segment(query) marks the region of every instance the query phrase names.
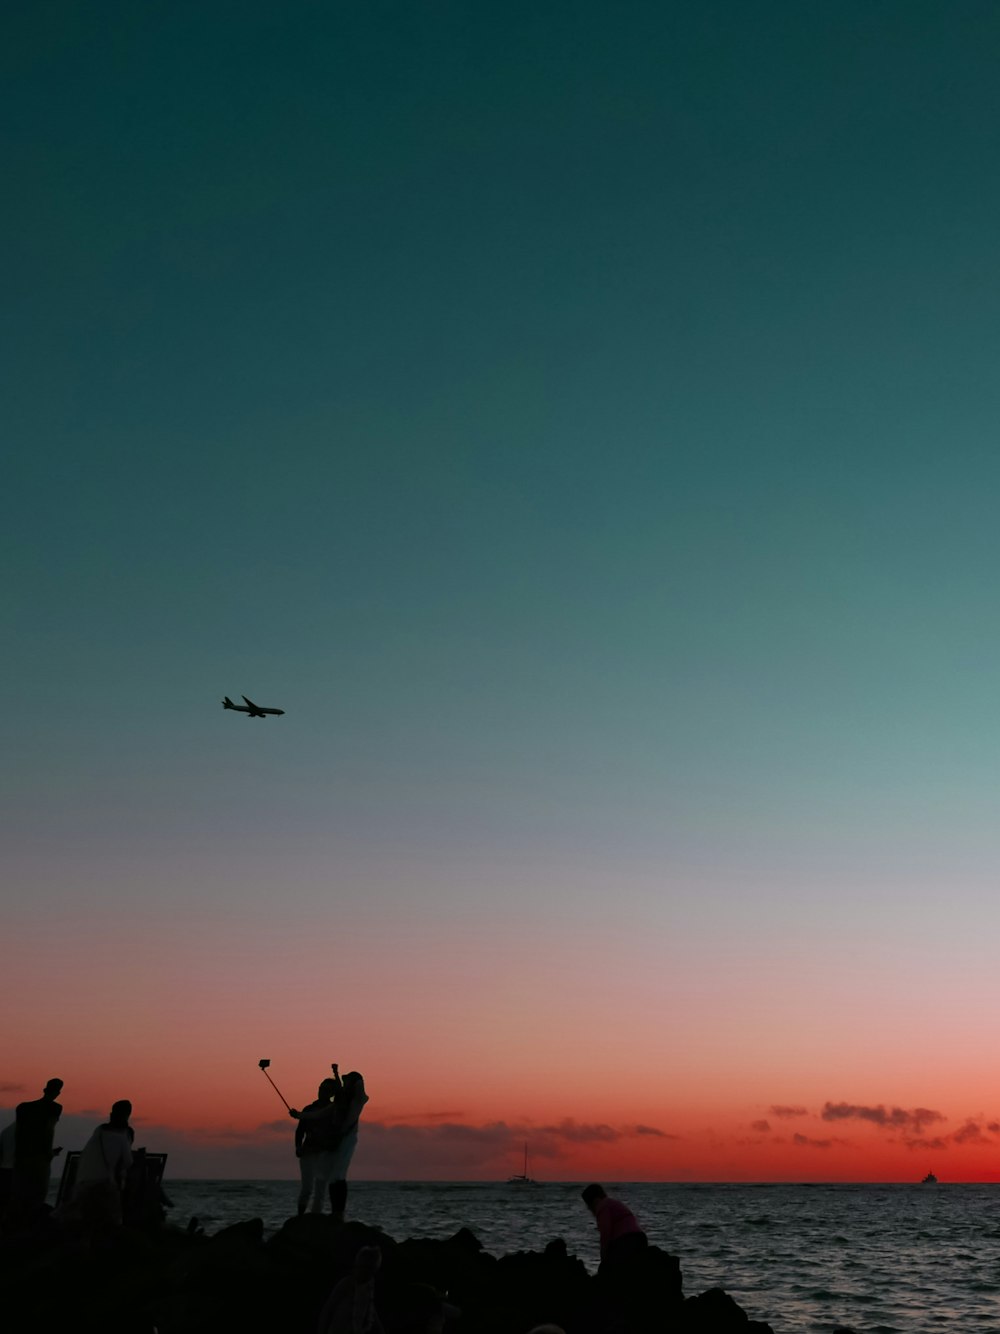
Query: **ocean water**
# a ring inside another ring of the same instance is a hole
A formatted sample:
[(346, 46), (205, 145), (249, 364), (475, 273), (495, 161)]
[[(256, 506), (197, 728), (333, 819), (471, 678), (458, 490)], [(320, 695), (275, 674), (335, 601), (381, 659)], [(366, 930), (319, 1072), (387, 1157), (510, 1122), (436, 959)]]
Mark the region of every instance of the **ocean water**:
[[(918, 1334), (947, 1329), (966, 1334), (1000, 1333), (1000, 1185), (717, 1185), (635, 1183), (608, 1187), (634, 1209), (652, 1241), (680, 1258), (687, 1296), (720, 1285), (755, 1319), (769, 1320), (777, 1334), (830, 1334), (836, 1326), (849, 1326), (861, 1334)], [(594, 1223), (579, 1198), (580, 1186), (561, 1183), (524, 1187), (485, 1183), (368, 1183), (351, 1181), (348, 1216), (379, 1227), (397, 1239), (412, 1236), (447, 1237), (463, 1225), (471, 1228), (491, 1253), (538, 1248), (557, 1235), (593, 1269), (597, 1261)], [(208, 1233), (245, 1218), (261, 1217), (269, 1230), (278, 1228), (295, 1207), (297, 1182), (165, 1181), (173, 1205), (171, 1220), (183, 1224), (196, 1215)]]

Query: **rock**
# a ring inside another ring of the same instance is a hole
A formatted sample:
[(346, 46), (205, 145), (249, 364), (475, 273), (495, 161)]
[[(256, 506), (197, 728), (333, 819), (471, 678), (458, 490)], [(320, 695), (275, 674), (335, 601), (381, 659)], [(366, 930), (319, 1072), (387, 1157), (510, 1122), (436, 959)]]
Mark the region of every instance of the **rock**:
[(221, 1253), (240, 1254), (255, 1250), (263, 1244), (263, 1219), (255, 1218), (234, 1224), (220, 1230), (209, 1238), (208, 1244), (212, 1252)]
[(468, 1227), (463, 1226), (448, 1240), (448, 1244), (457, 1250), (477, 1253), (483, 1250), (483, 1244)]
[(685, 1334), (773, 1334), (771, 1327), (764, 1322), (751, 1322), (746, 1312), (726, 1293), (720, 1288), (713, 1288), (699, 1295), (687, 1299), (682, 1305), (677, 1328)]
[[(555, 1326), (567, 1334), (772, 1334), (768, 1325), (753, 1321), (719, 1288), (684, 1301), (678, 1259), (654, 1246), (593, 1277), (560, 1238), (538, 1251), (521, 1251), (498, 1258), (489, 1254), (467, 1227), (445, 1240), (411, 1239), (400, 1242), (360, 1222), (338, 1223), (327, 1214), (291, 1218), (265, 1242), (261, 1219), (246, 1220), (210, 1237), (167, 1227), (159, 1229), (56, 1227), (4, 1239), (0, 1245), (0, 1279), (9, 1308), (19, 1301), (24, 1311), (19, 1328), (93, 1330), (105, 1334), (149, 1334), (155, 1324), (160, 1334), (276, 1334), (315, 1334), (317, 1318), (331, 1292), (354, 1272), (356, 1255), (364, 1247), (377, 1247), (382, 1261), (374, 1277), (374, 1300), (387, 1334), (404, 1334), (425, 1308), (464, 1334), (521, 1334), (538, 1326)], [(460, 1322), (444, 1305), (461, 1310)]]

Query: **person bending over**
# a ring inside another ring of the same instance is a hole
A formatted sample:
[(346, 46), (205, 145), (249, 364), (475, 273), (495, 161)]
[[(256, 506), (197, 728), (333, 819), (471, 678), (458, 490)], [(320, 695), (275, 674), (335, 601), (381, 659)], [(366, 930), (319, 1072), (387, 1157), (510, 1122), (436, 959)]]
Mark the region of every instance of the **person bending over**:
[(582, 1199), (595, 1218), (599, 1234), (601, 1263), (599, 1273), (608, 1272), (615, 1269), (637, 1253), (647, 1248), (648, 1240), (633, 1213), (620, 1201), (608, 1197), (602, 1186), (596, 1183), (586, 1186), (582, 1193)]

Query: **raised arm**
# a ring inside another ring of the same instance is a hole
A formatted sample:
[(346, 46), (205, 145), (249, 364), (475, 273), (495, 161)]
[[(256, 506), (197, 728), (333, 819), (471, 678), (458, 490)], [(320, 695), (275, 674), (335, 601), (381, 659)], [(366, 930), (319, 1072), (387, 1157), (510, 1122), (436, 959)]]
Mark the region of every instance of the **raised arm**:
[(300, 1122), (305, 1121), (314, 1122), (332, 1117), (337, 1114), (338, 1110), (335, 1103), (331, 1103), (308, 1107), (299, 1112), (296, 1119)]

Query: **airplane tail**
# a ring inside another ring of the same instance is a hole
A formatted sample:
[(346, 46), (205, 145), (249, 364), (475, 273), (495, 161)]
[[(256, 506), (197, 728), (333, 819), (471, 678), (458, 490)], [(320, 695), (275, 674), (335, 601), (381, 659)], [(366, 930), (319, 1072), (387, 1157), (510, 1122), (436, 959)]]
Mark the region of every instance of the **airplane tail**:
[(232, 709), (235, 707), (232, 701), (228, 697), (224, 697), (223, 704), (225, 709)]

